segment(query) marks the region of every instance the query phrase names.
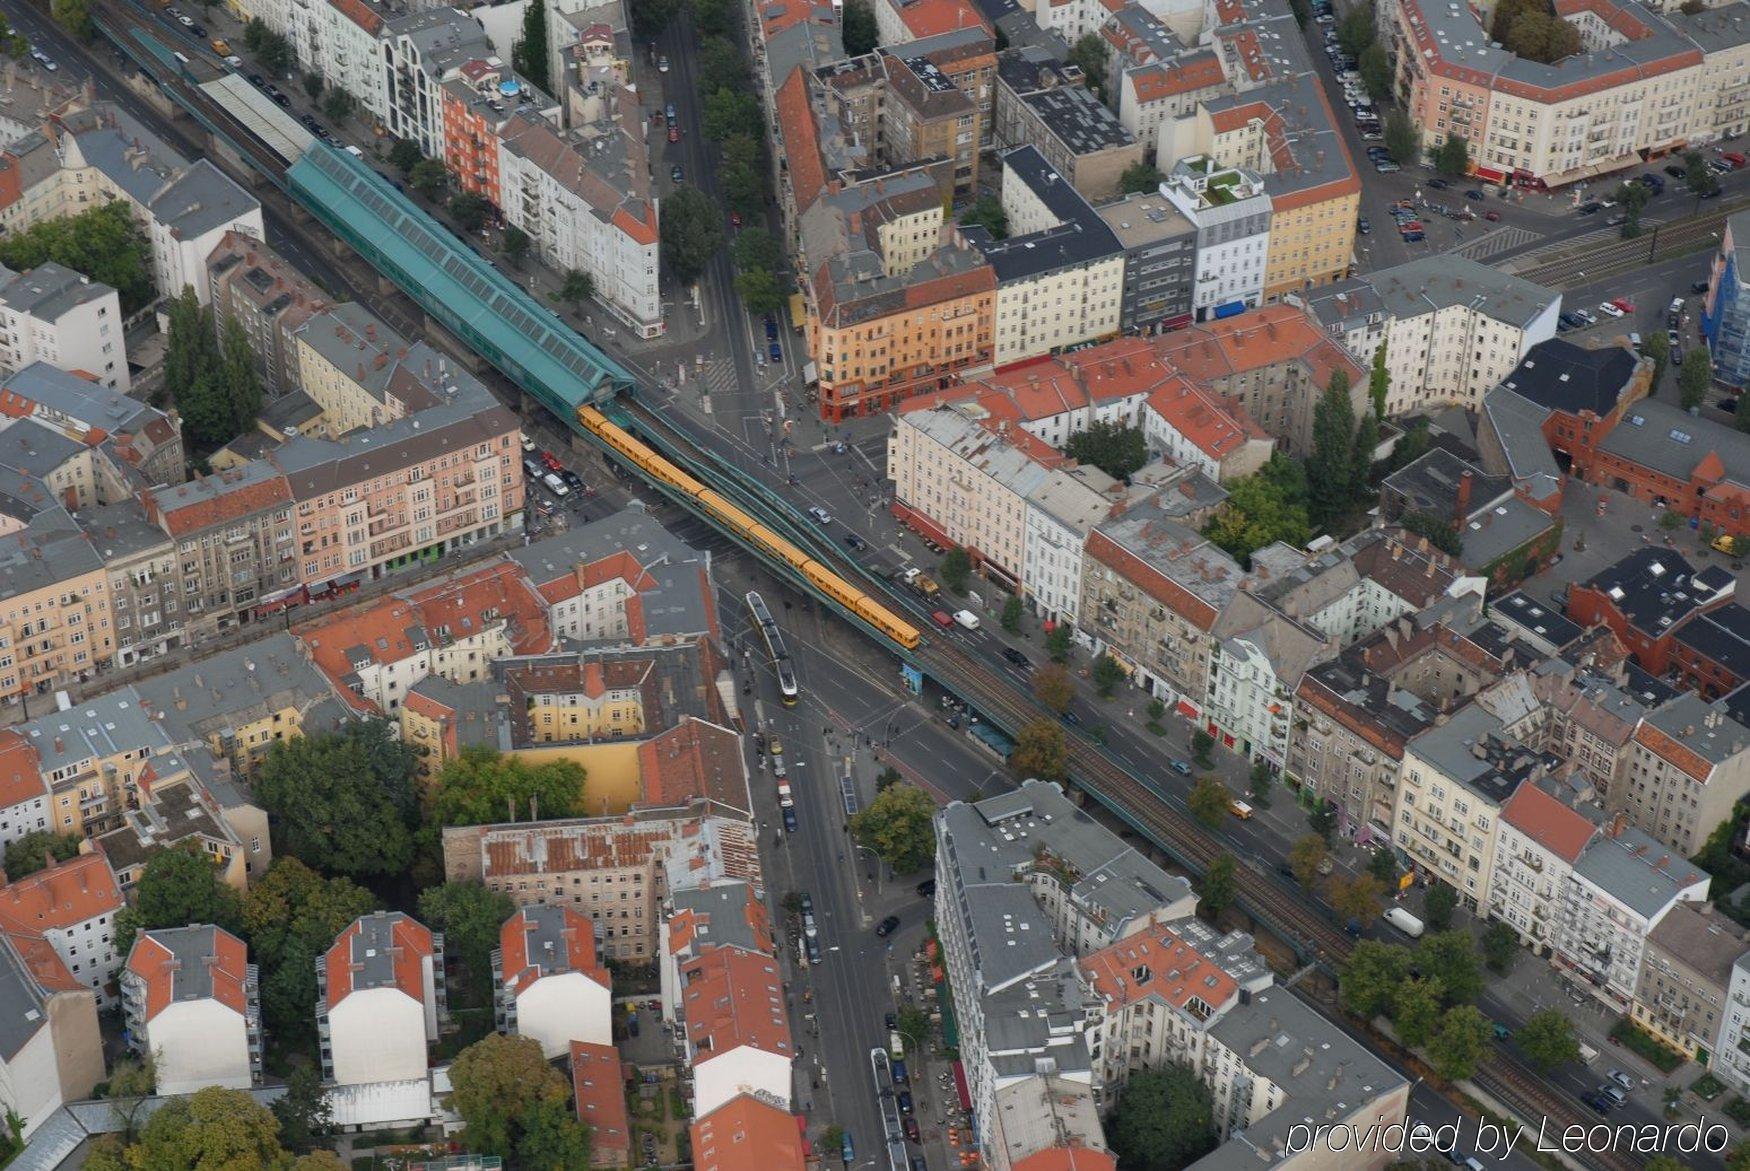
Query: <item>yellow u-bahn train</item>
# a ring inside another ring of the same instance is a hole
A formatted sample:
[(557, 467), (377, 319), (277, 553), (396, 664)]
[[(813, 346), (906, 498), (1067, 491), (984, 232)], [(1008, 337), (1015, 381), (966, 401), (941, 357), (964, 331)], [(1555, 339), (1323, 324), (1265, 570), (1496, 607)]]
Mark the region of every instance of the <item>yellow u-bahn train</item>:
[(904, 649), (916, 648), (921, 638), (918, 629), (763, 523), (607, 418), (599, 409), (588, 405), (578, 408), (579, 423), (649, 477), (684, 492), (725, 527), (789, 564), (806, 578), (810, 584)]

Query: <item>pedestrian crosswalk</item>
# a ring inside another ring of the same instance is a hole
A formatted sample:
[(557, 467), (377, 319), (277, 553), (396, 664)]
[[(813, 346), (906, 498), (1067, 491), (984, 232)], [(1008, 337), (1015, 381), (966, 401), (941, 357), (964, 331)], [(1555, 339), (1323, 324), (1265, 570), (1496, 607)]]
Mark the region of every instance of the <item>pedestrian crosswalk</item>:
[(707, 362), (702, 373), (706, 385), (712, 393), (721, 394), (728, 393), (736, 389), (737, 379), (733, 362), (726, 359), (713, 359)]

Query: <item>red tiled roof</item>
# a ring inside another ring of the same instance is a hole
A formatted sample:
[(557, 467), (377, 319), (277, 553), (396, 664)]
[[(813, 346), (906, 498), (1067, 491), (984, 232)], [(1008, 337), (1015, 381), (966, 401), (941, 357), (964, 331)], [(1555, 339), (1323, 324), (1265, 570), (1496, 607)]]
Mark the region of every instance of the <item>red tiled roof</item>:
[(738, 810), (750, 809), (746, 769), (739, 733), (688, 715), (678, 724), (643, 742), (638, 749), (643, 804), (654, 806), (677, 806), (702, 797)]
[[(208, 934), (207, 969), (211, 983), (211, 997), (241, 1015), (249, 1009), (246, 983), (248, 974), (247, 949), (242, 940), (221, 928), (210, 926), (201, 929)], [(174, 952), (149, 931), (137, 936), (127, 960), (127, 970), (142, 978), (146, 987), (146, 1020), (152, 1020), (172, 1002), (178, 961)]]
[(1237, 995), (1238, 985), (1230, 975), (1189, 945), (1167, 925), (1157, 924), (1090, 954), (1079, 961), (1079, 966), (1109, 1006), (1123, 1007), (1155, 997), (1183, 1011), (1195, 998), (1211, 1009), (1218, 1008)]
[(1218, 59), (1213, 52), (1201, 52), (1170, 62), (1162, 62), (1129, 71), (1124, 75), (1129, 79), (1137, 102), (1145, 103), (1206, 89), (1219, 88), (1225, 84), (1225, 77)]
[(1592, 822), (1536, 785), (1522, 784), (1502, 809), (1501, 818), (1528, 837), (1570, 864), (1576, 861), (1596, 830)]
[[(693, 944), (702, 931), (707, 931), (713, 916), (707, 911), (701, 911), (691, 907), (682, 907), (667, 922), (669, 954), (678, 956), (690, 953)], [(771, 931), (769, 915), (764, 905), (755, 895), (752, 885), (743, 885), (745, 899), (741, 913), (751, 932), (755, 948), (766, 953), (773, 952), (775, 944)]]
[(1115, 1171), (1117, 1161), (1112, 1153), (1078, 1145), (1048, 1147), (1012, 1164), (1012, 1171)]
[(1712, 766), (1708, 759), (1657, 727), (1643, 722), (1634, 731), (1634, 740), (1657, 755), (1673, 764), (1693, 779), (1706, 782), (1712, 772)]
[(342, 931), (326, 954), (324, 961), (327, 978), (327, 1005), (332, 1010), (354, 991), (356, 967), (353, 960), (354, 943), (360, 940), (366, 920), (384, 919), (389, 921), (389, 935), (393, 948), (393, 985), (407, 996), (423, 1003), (425, 994), (423, 959), (435, 956), (434, 940), (431, 932), (424, 925), (402, 913), (377, 912), (356, 920)]
[(720, 1055), (745, 1046), (789, 1058), (795, 1056), (786, 1016), (783, 986), (775, 961), (769, 956), (747, 952), (737, 948), (713, 948), (682, 966), (682, 999), (689, 1040), (694, 1044), (694, 1066), (701, 1065)]
[(99, 916), (119, 910), (125, 903), (111, 867), (102, 852), (81, 854), (63, 862), (53, 862), (45, 868), (0, 887), (0, 930), (34, 932), (69, 928)]
[(384, 18), (363, 0), (328, 0), (329, 4), (364, 30), (374, 34), (379, 32), (385, 23)]
[(794, 1117), (782, 1109), (744, 1093), (691, 1124), (691, 1144), (695, 1171), (802, 1171), (807, 1162), (801, 1132)]
[(967, 0), (910, 0), (912, 2), (897, 6), (899, 17), (916, 40), (974, 26), (982, 28), (988, 33), (994, 33), (993, 28)]
[(531, 951), (529, 935), (538, 928), (537, 913), (527, 908), (520, 909), (501, 926), (500, 940), (502, 977), (506, 989), (516, 994), (543, 977), (577, 971), (605, 987), (611, 987), (611, 977), (598, 961), (592, 921), (570, 907), (556, 906), (539, 914), (559, 913), (563, 921), (560, 929), (565, 952)]
[(40, 771), (38, 753), (25, 737), (13, 730), (0, 731), (0, 809), (7, 808), (48, 795), (48, 786)]
[(1152, 392), (1147, 401), (1151, 410), (1211, 459), (1220, 461), (1252, 438), (1268, 438), (1237, 403), (1231, 402), (1179, 375), (1174, 375), (1168, 382)]
[(1235, 374), (1292, 361), (1306, 365), (1318, 385), (1328, 384), (1331, 374), (1340, 369), (1348, 375), (1352, 386), (1364, 382), (1367, 376), (1351, 356), (1327, 336), (1307, 312), (1291, 305), (1272, 305), (1235, 317), (1196, 325), (1159, 337), (1153, 344), (1161, 359), (1199, 382), (1212, 383)]
[(284, 475), (278, 475), (248, 483), (237, 483), (243, 472), (235, 470), (219, 473), (194, 482), (153, 489), (151, 500), (170, 535), (178, 538), (273, 509), (289, 507), (292, 502), (290, 485)]
[(798, 67), (779, 87), (776, 102), (779, 133), (798, 214), (806, 212), (826, 189), (827, 175), (821, 151), (818, 129), (809, 100), (806, 72)]
[(579, 1120), (591, 1128), (590, 1142), (593, 1150), (630, 1151), (630, 1116), (626, 1104), (625, 1076), (620, 1056), (613, 1046), (572, 1040), (570, 1050), (570, 1060), (576, 1114)]

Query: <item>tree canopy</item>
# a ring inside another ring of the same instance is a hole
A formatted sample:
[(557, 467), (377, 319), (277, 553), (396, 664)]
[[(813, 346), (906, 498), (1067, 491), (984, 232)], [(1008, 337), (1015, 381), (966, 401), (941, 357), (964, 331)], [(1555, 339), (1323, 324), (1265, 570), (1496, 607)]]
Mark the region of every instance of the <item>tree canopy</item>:
[(1206, 912), (1212, 921), (1224, 909), (1232, 904), (1238, 896), (1237, 865), (1234, 856), (1224, 851), (1213, 860), (1195, 884), (1200, 900), (1200, 910)]
[(1449, 1081), (1469, 1078), (1487, 1050), (1492, 1027), (1487, 1018), (1471, 1004), (1462, 1004), (1447, 1010), (1436, 1034), (1428, 1041), (1426, 1049), (1429, 1060), (1436, 1073)]
[(77, 834), (64, 834), (49, 830), (34, 830), (6, 845), (3, 864), (6, 881), (13, 881), (43, 869), (51, 857), (55, 862), (65, 861), (76, 856), (83, 838)]
[(1437, 978), (1412, 978), (1399, 983), (1393, 996), (1391, 1012), (1394, 1028), (1403, 1042), (1413, 1048), (1423, 1048), (1439, 1029), (1443, 1012), (1444, 989)]
[(280, 1124), (273, 1112), (240, 1090), (208, 1086), (189, 1096), (173, 1098), (154, 1113), (134, 1143), (126, 1145), (112, 1139), (99, 1142), (85, 1164), (88, 1171), (339, 1171), (344, 1166), (330, 1150), (295, 1157), (280, 1143)]
[(446, 763), (431, 797), (428, 819), (437, 826), (488, 824), (513, 816), (520, 821), (562, 818), (581, 814), (585, 780), (585, 770), (574, 762), (559, 759), (534, 764), (517, 756), (503, 755), (488, 747), (474, 746), (464, 749), (457, 758)]
[(1394, 1005), (1398, 988), (1407, 977), (1411, 959), (1409, 951), (1398, 945), (1363, 939), (1357, 942), (1341, 969), (1339, 987), (1341, 1005), (1347, 1011), (1366, 1020), (1389, 1013)]
[(1329, 848), (1324, 838), (1316, 833), (1309, 833), (1296, 840), (1290, 850), (1289, 863), (1297, 881), (1310, 888), (1318, 876), (1320, 866), (1329, 855)]
[(664, 202), (661, 220), (662, 257), (672, 277), (681, 284), (690, 284), (697, 280), (723, 243), (721, 215), (708, 197), (696, 188), (682, 184)]
[(412, 830), (419, 816), (415, 777), (419, 759), (412, 748), (395, 737), (384, 720), (350, 722), (343, 731), (276, 742), (259, 771), (254, 791), (276, 823), (279, 849), (322, 871), (355, 876), (396, 874), (406, 870), (413, 858)]
[(1190, 812), (1208, 827), (1218, 826), (1229, 811), (1232, 798), (1227, 788), (1220, 778), (1213, 774), (1206, 774), (1197, 781), (1187, 796), (1187, 804)]
[(1072, 46), (1067, 60), (1069, 64), (1079, 67), (1083, 72), (1087, 86), (1097, 94), (1103, 104), (1107, 99), (1107, 81), (1109, 50), (1107, 43), (1098, 33), (1091, 32), (1084, 35)]
[(462, 1051), (451, 1066), (452, 1106), (465, 1123), (464, 1142), (468, 1149), (546, 1171), (588, 1171), (589, 1133), (571, 1112), (569, 1083), (556, 1068), (543, 1059), (540, 1043), (531, 1039), (492, 1033)]
[(1495, 6), (1490, 25), (1490, 39), (1500, 43), (1508, 51), (1523, 58), (1542, 63), (1553, 63), (1582, 50), (1582, 40), (1578, 29), (1557, 16), (1548, 0), (1502, 0)]
[(956, 545), (948, 549), (938, 567), (938, 573), (944, 585), (951, 591), (958, 594), (965, 592), (972, 567), (971, 557), (964, 547)]
[(1008, 235), (1007, 216), (1000, 203), (995, 197), (985, 195), (977, 198), (969, 209), (960, 216), (959, 222), (964, 226), (981, 226), (987, 229), (995, 239), (1005, 239)]
[(1117, 422), (1098, 420), (1082, 431), (1070, 437), (1064, 448), (1065, 454), (1082, 463), (1092, 464), (1116, 479), (1125, 481), (1144, 466), (1148, 456), (1145, 438), (1140, 428), (1125, 426)]
[(1216, 1144), (1212, 1092), (1189, 1064), (1173, 1062), (1133, 1073), (1122, 1088), (1107, 1127), (1108, 1139), (1123, 1171), (1178, 1171), (1212, 1151)]
[(1416, 947), (1416, 964), (1422, 971), (1438, 973), (1446, 990), (1446, 1003), (1450, 1005), (1474, 1002), (1482, 991), (1483, 979), (1474, 944), (1469, 934), (1461, 928), (1424, 935)]
[(1422, 148), (1421, 134), (1415, 122), (1402, 109), (1393, 109), (1387, 114), (1383, 129), (1383, 144), (1394, 162), (1402, 166), (1408, 166), (1419, 161)]
[(1471, 158), (1468, 140), (1463, 135), (1449, 134), (1434, 154), (1434, 161), (1437, 171), (1444, 175), (1459, 177), (1468, 174)]
[(1067, 710), (1074, 697), (1074, 682), (1067, 668), (1057, 663), (1050, 663), (1035, 669), (1032, 678), (1033, 694), (1044, 706), (1058, 714)]
[(923, 789), (904, 781), (883, 787), (870, 804), (851, 816), (850, 825), (854, 840), (873, 851), (897, 872), (907, 873), (927, 867), (934, 860), (935, 838), (933, 821), (936, 810), (935, 802)]
[(877, 22), (872, 8), (868, 0), (846, 0), (842, 18), (843, 41), (847, 56), (854, 57), (873, 51), (878, 43)]
[(1310, 513), (1315, 526), (1322, 528), (1346, 514), (1352, 503), (1351, 469), (1353, 464), (1356, 423), (1348, 376), (1339, 369), (1332, 376), (1314, 411), (1312, 455), (1307, 467)]
[(20, 273), (51, 261), (116, 289), (123, 314), (132, 314), (147, 305), (154, 297), (150, 246), (125, 203), (115, 200), (76, 214), (52, 218), (0, 237), (0, 263)]
[(1438, 932), (1450, 928), (1452, 915), (1457, 903), (1457, 893), (1451, 886), (1437, 881), (1429, 891), (1424, 903), (1424, 916), (1428, 929)]
[(1682, 405), (1686, 409), (1702, 406), (1712, 382), (1711, 364), (1709, 352), (1705, 346), (1698, 346), (1686, 358), (1677, 378), (1677, 383)]
[(1123, 171), (1120, 177), (1119, 190), (1121, 195), (1156, 192), (1165, 178), (1161, 171), (1146, 161), (1139, 161)]
[(466, 974), (470, 1000), (483, 1003), (492, 986), (491, 955), (499, 945), (501, 927), (516, 911), (515, 905), (509, 896), (476, 883), (450, 883), (421, 890), (418, 901), (419, 918), (429, 927), (444, 932), (446, 955), (454, 957)]
[(133, 904), (116, 913), (116, 951), (125, 957), (138, 931), (208, 923), (236, 932), (241, 925), (240, 900), (236, 891), (222, 882), (217, 869), (206, 854), (196, 849), (177, 846), (160, 850), (149, 858), (135, 887)]
[(1243, 563), (1258, 549), (1280, 540), (1301, 548), (1312, 538), (1312, 528), (1308, 513), (1308, 491), (1304, 464), (1277, 452), (1258, 472), (1227, 484), (1229, 495), (1203, 529), (1206, 537)]
[(529, 0), (524, 12), (521, 33), (512, 46), (512, 60), (516, 71), (544, 91), (550, 92), (552, 88), (549, 76), (549, 52), (545, 0)]
[(1513, 1037), (1524, 1055), (1541, 1071), (1547, 1073), (1559, 1066), (1579, 1060), (1580, 1051), (1571, 1020), (1560, 1010), (1552, 1007), (1538, 1010), (1525, 1020)]
[(375, 896), (345, 877), (324, 877), (294, 856), (282, 856), (252, 885), (242, 901), (242, 928), (250, 946), (251, 960), (259, 966), (261, 1007), (267, 1026), (282, 1044), (306, 1044), (315, 1036), (311, 1008), (317, 997), (315, 962), (348, 924), (376, 909)]
[(1067, 748), (1064, 730), (1056, 720), (1042, 718), (1031, 722), (1021, 728), (1016, 738), (1016, 746), (1009, 760), (1010, 767), (1018, 776), (1060, 781), (1067, 772)]

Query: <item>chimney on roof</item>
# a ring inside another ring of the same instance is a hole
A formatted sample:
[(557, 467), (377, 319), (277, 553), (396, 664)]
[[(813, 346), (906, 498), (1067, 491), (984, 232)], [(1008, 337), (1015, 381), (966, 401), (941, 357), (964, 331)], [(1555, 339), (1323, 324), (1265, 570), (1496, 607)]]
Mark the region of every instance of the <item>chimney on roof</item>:
[(1474, 479), (1474, 472), (1467, 467), (1462, 473), (1458, 487), (1455, 510), (1455, 523), (1461, 530), (1468, 518)]
[(1628, 816), (1626, 810), (1616, 812), (1605, 830), (1606, 836), (1613, 839), (1619, 838), (1626, 827), (1628, 822)]

